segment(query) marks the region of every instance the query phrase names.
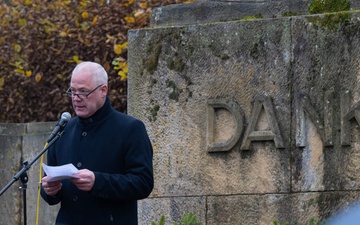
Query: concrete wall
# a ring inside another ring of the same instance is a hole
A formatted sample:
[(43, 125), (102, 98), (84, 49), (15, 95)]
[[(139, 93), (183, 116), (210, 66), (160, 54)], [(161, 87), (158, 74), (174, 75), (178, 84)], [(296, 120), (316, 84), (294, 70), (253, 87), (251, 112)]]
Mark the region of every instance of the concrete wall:
[[(12, 181), (14, 176), (23, 168), (23, 161), (31, 162), (43, 150), (47, 138), (54, 127), (55, 122), (48, 122), (45, 123), (11, 124), (0, 124), (0, 188), (3, 189)], [(0, 198), (1, 205), (0, 208), (0, 224), (24, 224), (24, 218), (23, 191), (18, 188), (22, 186), (21, 179), (13, 183)], [(26, 202), (27, 218), (27, 224), (32, 225), (36, 220), (37, 194), (39, 178), (39, 166), (40, 160), (37, 160), (31, 167), (27, 173), (28, 179), (26, 193), (27, 198)], [(39, 224), (46, 225), (54, 224), (55, 217), (59, 206), (48, 206), (41, 198), (40, 205)]]
[(360, 100), (359, 93), (360, 13), (288, 17), (248, 21), (235, 21), (172, 26), (168, 25), (129, 31), (129, 49), (128, 112), (146, 122), (154, 147), (155, 188), (150, 198), (140, 202), (140, 218), (144, 225), (157, 220), (164, 214), (168, 224), (179, 220), (184, 213), (194, 212), (203, 224), (213, 225), (254, 224), (270, 224), (274, 221), (307, 224), (313, 218), (324, 221), (341, 208), (358, 199), (360, 180), (359, 170), (360, 150), (358, 105)]

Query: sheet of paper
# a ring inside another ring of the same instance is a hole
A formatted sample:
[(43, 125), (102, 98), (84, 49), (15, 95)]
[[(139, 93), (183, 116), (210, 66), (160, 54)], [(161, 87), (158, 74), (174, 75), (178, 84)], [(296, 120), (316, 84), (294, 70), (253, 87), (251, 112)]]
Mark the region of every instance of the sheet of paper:
[(78, 178), (76, 175), (79, 171), (74, 165), (70, 163), (65, 165), (59, 166), (49, 166), (43, 163), (42, 165), (43, 169), (46, 174), (46, 175), (52, 177), (47, 181), (49, 182), (66, 179), (73, 178)]

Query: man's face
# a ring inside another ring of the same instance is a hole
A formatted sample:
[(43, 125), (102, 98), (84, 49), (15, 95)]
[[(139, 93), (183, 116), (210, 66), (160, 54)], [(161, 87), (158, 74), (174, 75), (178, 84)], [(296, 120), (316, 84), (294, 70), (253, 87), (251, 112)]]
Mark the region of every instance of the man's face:
[[(97, 110), (103, 106), (107, 92), (107, 88), (106, 85), (102, 85), (97, 89), (85, 98), (82, 99), (77, 96), (72, 98), (72, 104), (76, 114), (82, 118), (87, 118), (93, 115)], [(70, 86), (73, 93), (78, 94), (87, 94), (95, 89), (98, 85), (94, 82), (92, 77), (89, 71), (83, 70), (72, 75)]]

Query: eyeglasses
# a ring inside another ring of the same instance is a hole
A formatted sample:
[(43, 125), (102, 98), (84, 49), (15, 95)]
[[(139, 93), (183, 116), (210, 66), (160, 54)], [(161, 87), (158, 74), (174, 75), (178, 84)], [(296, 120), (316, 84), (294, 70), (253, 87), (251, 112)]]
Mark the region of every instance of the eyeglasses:
[(71, 87), (65, 92), (69, 97), (74, 98), (76, 96), (81, 99), (85, 99), (88, 98), (89, 95), (95, 91), (104, 84), (100, 84), (102, 85), (99, 85), (94, 89), (88, 93), (86, 94), (79, 94), (73, 93), (73, 90), (72, 92)]

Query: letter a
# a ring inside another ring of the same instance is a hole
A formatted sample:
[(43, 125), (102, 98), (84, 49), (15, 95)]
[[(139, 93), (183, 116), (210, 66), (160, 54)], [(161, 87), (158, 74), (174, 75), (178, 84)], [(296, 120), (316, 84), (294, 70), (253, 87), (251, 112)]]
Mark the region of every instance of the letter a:
[[(252, 141), (264, 141), (273, 140), (276, 148), (284, 148), (284, 145), (280, 130), (275, 116), (275, 112), (271, 100), (268, 96), (263, 98), (259, 98), (255, 100), (254, 106), (251, 118), (249, 124), (245, 133), (244, 138), (242, 144), (240, 148), (242, 150), (249, 150)], [(270, 130), (260, 130), (262, 131), (255, 130), (257, 123), (259, 120), (262, 109), (264, 109), (269, 126)]]

